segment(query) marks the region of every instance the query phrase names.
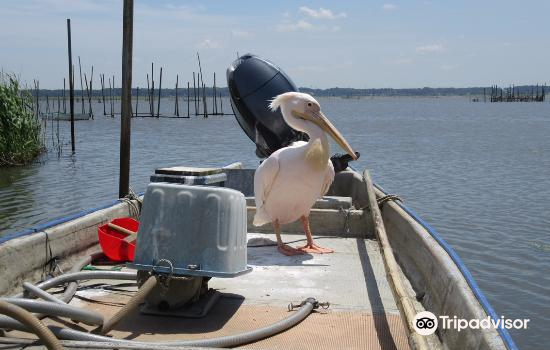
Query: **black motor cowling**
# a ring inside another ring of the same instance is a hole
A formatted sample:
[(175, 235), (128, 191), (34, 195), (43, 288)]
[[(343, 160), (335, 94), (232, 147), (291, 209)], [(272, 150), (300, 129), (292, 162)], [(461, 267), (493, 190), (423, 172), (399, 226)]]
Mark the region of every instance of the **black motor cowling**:
[(297, 87), (287, 75), (277, 66), (269, 61), (254, 55), (247, 54), (240, 57), (231, 64), (227, 70), (227, 79), (232, 107), (238, 122), (247, 135), (256, 145), (256, 153), (258, 157), (265, 158), (275, 151), (292, 143), (299, 140), (307, 140), (307, 135), (294, 130), (286, 124), (280, 110), (273, 112), (268, 107), (271, 100), (278, 95), (287, 92), (298, 91)]

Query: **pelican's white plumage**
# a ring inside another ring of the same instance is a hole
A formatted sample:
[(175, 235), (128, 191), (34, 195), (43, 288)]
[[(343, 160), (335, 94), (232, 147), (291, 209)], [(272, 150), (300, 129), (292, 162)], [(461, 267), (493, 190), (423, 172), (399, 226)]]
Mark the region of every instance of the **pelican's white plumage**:
[(317, 199), (326, 194), (334, 178), (334, 169), (331, 161), (327, 158), (324, 168), (316, 169), (308, 162), (303, 161), (308, 150), (308, 143), (300, 141), (288, 147), (282, 148), (275, 152), (258, 167), (255, 174), (254, 185), (257, 209), (253, 224), (259, 226), (278, 220), (281, 225), (293, 222), (304, 216), (308, 217), (311, 208)]
[(350, 146), (320, 110), (319, 104), (314, 98), (307, 94), (295, 92), (290, 92), (276, 96), (269, 106), (273, 110), (280, 108), (284, 119), (288, 125), (294, 129), (308, 134), (311, 139), (307, 142), (301, 141), (280, 149), (275, 152), (260, 165), (256, 171), (254, 179), (254, 188), (256, 204), (256, 213), (252, 224), (259, 226), (269, 223), (273, 224), (277, 238), (279, 249), (282, 253), (289, 255), (298, 253), (296, 249), (284, 245), (280, 239), (279, 224), (290, 223), (302, 218), (306, 235), (308, 239), (308, 245), (302, 247), (300, 252), (329, 252), (331, 251), (314, 245), (309, 228), (309, 223), (308, 219), (311, 208), (317, 199), (326, 194), (334, 178), (334, 169), (329, 154), (329, 144), (326, 132), (336, 140), (355, 160), (355, 155)]

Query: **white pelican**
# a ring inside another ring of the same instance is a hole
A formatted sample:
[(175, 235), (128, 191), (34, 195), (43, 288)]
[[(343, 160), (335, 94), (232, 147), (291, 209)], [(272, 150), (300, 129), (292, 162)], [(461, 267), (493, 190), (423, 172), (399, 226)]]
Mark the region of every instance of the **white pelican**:
[[(307, 133), (310, 138), (308, 142), (300, 141), (276, 151), (261, 164), (255, 172), (254, 187), (256, 206), (256, 212), (253, 223), (257, 227), (271, 222), (277, 238), (278, 251), (286, 255), (293, 255), (307, 253), (330, 253), (334, 250), (321, 247), (314, 243), (309, 225), (309, 213), (315, 201), (327, 192), (334, 178), (335, 172), (330, 159), (327, 132), (353, 159), (357, 158), (351, 147), (339, 132), (325, 116), (321, 111), (319, 103), (310, 95), (297, 92), (289, 92), (276, 96), (268, 106), (274, 111), (280, 108), (285, 122), (295, 130)], [(300, 218), (302, 221), (308, 244), (297, 249), (284, 244), (280, 236), (280, 224), (285, 224), (293, 222)]]

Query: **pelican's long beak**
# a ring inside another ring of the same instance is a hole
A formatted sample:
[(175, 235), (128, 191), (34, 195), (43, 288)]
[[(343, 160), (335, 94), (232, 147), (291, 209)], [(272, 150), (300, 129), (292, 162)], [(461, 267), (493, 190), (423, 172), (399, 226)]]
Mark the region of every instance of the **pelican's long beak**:
[(296, 114), (303, 119), (309, 120), (317, 125), (324, 131), (334, 139), (337, 144), (351, 156), (353, 160), (357, 160), (357, 156), (349, 144), (341, 134), (336, 128), (321, 111), (317, 112), (313, 112), (310, 114), (293, 111), (294, 114)]

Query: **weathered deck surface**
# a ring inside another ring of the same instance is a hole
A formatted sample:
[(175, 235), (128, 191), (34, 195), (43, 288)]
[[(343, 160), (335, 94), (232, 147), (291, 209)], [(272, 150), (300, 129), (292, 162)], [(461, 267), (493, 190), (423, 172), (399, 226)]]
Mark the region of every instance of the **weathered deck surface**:
[[(254, 349), (408, 349), (407, 337), (400, 316), (384, 273), (384, 268), (377, 241), (358, 238), (342, 238), (322, 237), (317, 240), (318, 244), (335, 249), (336, 253), (319, 255), (308, 254), (291, 257), (280, 255), (274, 246), (252, 247), (248, 248), (248, 263), (254, 268), (251, 273), (232, 279), (212, 279), (209, 285), (224, 294), (208, 316), (202, 319), (188, 319), (141, 315), (137, 310), (121, 323), (109, 334), (119, 338), (149, 341), (194, 339), (221, 336), (249, 330), (270, 324), (288, 316), (287, 305), (291, 302), (299, 302), (311, 296), (322, 302), (331, 302), (328, 310), (318, 310), (294, 328), (268, 339), (242, 347)], [(120, 281), (113, 281), (117, 291), (109, 291), (102, 289), (81, 289), (70, 304), (99, 311), (107, 318), (113, 314), (133, 295), (136, 288)], [(275, 243), (274, 234), (249, 234), (249, 246)], [(304, 239), (304, 235), (282, 235), (286, 242)], [(97, 284), (101, 281), (92, 281), (87, 284)], [(92, 328), (81, 324), (84, 329)], [(293, 244), (300, 245), (302, 241)]]

